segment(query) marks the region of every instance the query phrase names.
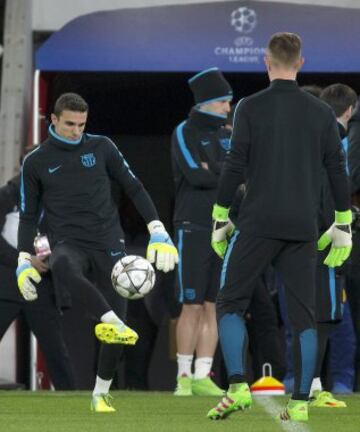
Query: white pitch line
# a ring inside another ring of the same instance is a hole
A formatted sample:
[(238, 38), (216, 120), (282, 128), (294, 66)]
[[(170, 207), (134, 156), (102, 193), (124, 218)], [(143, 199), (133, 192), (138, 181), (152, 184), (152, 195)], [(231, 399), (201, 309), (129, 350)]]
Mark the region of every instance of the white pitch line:
[[(274, 419), (281, 411), (284, 407), (275, 401), (274, 398), (267, 396), (255, 396), (254, 398), (257, 404), (258, 404)], [(310, 432), (309, 427), (301, 423), (297, 423), (289, 421), (279, 421), (278, 424), (284, 431), (289, 432)]]

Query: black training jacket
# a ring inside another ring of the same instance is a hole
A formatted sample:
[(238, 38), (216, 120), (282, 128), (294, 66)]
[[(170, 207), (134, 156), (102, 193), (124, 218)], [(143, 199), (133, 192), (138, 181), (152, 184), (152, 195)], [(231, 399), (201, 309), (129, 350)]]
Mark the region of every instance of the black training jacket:
[[(0, 188), (0, 231), (2, 232), (5, 224), (7, 215), (18, 210), (19, 198), (20, 180), (19, 175), (6, 182), (8, 183)], [(16, 269), (18, 254), (17, 250), (13, 247), (0, 235), (0, 266), (12, 267), (12, 271), (15, 267)]]
[(349, 131), (348, 135), (349, 145), (349, 152), (348, 157), (350, 174), (351, 182), (351, 187), (352, 193), (360, 193), (360, 112), (359, 107), (352, 117), (349, 122)]
[(314, 241), (318, 235), (318, 217), (323, 168), (327, 172), (337, 211), (344, 211), (350, 208), (350, 197), (343, 150), (341, 144), (336, 118), (331, 108), (323, 102), (298, 87), (295, 80), (274, 80), (268, 88), (240, 101), (235, 112), (234, 126), (230, 151), (225, 160), (218, 191), (217, 203), (229, 208), (239, 183), (246, 183), (246, 192), (242, 202), (237, 223), (241, 230), (255, 236), (298, 241)]
[[(230, 140), (230, 132), (223, 127), (226, 119), (211, 114), (202, 112), (195, 108), (190, 113), (189, 118), (176, 127), (172, 136), (172, 166), (175, 183), (176, 201), (175, 200), (174, 224), (188, 223), (210, 227), (212, 223), (211, 218), (212, 207), (216, 198), (216, 191), (224, 157), (229, 148)], [(202, 167), (201, 162), (208, 163), (208, 170)]]
[[(330, 227), (334, 221), (334, 217), (335, 205), (333, 195), (331, 190), (327, 173), (324, 168), (323, 173), (323, 182), (321, 190), (320, 208), (319, 215), (319, 219), (318, 224), (319, 232), (322, 233)], [(345, 156), (345, 160), (347, 160), (347, 142), (346, 131), (344, 127), (338, 122), (338, 128)]]
[(142, 184), (131, 171), (126, 161), (113, 142), (107, 137), (87, 134), (83, 134), (79, 144), (72, 143), (58, 136), (50, 126), (48, 139), (26, 157), (23, 164), (21, 180), (20, 221), (18, 237), (18, 250), (33, 253), (33, 241), (39, 214), (44, 210), (51, 246), (60, 240), (86, 247), (101, 250), (111, 249), (115, 252), (123, 248), (123, 234), (120, 224), (117, 208), (111, 196), (111, 180), (117, 182), (132, 200), (146, 223), (159, 218), (154, 206)]

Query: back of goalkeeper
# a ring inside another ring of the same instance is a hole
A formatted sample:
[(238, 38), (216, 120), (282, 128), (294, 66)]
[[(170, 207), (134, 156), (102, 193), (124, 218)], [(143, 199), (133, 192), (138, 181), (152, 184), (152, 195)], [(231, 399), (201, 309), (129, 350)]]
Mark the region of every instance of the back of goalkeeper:
[[(252, 295), (253, 282), (271, 262), (280, 273), (285, 284), (287, 307), (294, 337), (293, 342), (295, 382), (293, 395), (286, 408), (280, 415), (281, 420), (307, 421), (308, 417), (308, 398), (315, 367), (317, 351), (316, 323), (314, 318), (315, 300), (315, 283), (317, 254), (316, 241), (318, 234), (317, 219), (323, 168), (327, 171), (335, 203), (335, 222), (320, 240), (322, 246), (331, 244), (331, 250), (324, 263), (331, 267), (340, 266), (349, 256), (351, 248), (351, 222), (350, 197), (343, 153), (335, 117), (330, 107), (300, 89), (296, 81), (296, 74), (302, 64), (300, 38), (295, 34), (282, 33), (273, 35), (269, 43), (266, 63), (271, 84), (268, 88), (242, 100), (236, 108), (230, 152), (225, 162), (219, 186), (217, 201), (213, 210), (214, 227), (212, 239), (213, 248), (221, 255), (225, 252), (220, 289), (216, 304), (219, 333), (230, 385), (227, 396), (207, 414), (210, 419), (223, 418), (234, 411), (251, 406), (251, 397), (245, 377), (245, 359), (247, 336), (243, 317)], [(226, 234), (229, 208), (238, 185), (246, 182), (246, 192), (236, 223), (237, 229), (227, 247)], [(285, 63), (281, 46), (289, 50), (289, 56)]]

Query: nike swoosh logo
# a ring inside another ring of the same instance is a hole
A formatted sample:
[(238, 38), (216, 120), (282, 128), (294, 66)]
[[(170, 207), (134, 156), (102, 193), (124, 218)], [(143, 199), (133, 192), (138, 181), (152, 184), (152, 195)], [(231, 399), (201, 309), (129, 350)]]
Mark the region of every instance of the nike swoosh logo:
[(48, 172), (51, 174), (58, 170), (60, 167), (61, 169), (61, 165), (58, 166), (53, 168), (48, 168)]
[(209, 142), (211, 141), (201, 141), (201, 143), (204, 147), (205, 146), (211, 143)]
[(111, 251), (111, 256), (115, 257), (113, 256), (117, 256), (123, 253), (121, 251), (119, 252), (115, 252)]

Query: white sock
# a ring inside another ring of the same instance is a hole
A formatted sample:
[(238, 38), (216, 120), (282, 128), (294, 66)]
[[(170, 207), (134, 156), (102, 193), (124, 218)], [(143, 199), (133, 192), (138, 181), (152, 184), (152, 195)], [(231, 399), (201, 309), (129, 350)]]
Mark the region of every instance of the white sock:
[(101, 316), (101, 319), (100, 317), (101, 322), (111, 324), (119, 323), (124, 324), (122, 320), (116, 315), (114, 311), (110, 310)]
[(95, 385), (93, 392), (93, 395), (98, 394), (105, 394), (109, 393), (110, 387), (112, 382), (112, 378), (111, 380), (104, 380), (99, 377), (100, 376), (96, 376), (96, 380)]
[(213, 357), (200, 357), (195, 359), (195, 370), (194, 379), (202, 379), (207, 377), (210, 373), (213, 361)]
[(310, 391), (310, 397), (312, 397), (315, 390), (316, 391), (322, 391), (322, 386), (320, 377), (315, 377), (313, 379)]
[(178, 371), (177, 377), (182, 377), (180, 376), (186, 375), (189, 377), (193, 376), (192, 375), (191, 370), (193, 355), (185, 355), (177, 353), (177, 357)]

